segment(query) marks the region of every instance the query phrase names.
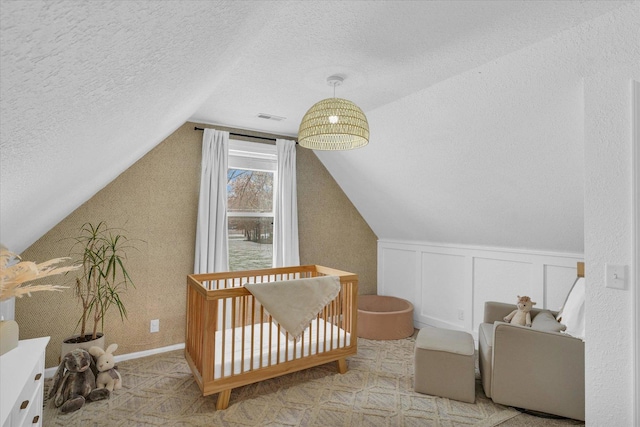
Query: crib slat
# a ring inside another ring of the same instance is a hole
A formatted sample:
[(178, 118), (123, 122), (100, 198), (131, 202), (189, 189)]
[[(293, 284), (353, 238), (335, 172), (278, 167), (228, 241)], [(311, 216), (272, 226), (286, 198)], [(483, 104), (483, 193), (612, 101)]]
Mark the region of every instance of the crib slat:
[(338, 308), (340, 314), (338, 318), (338, 324), (339, 330), (338, 332), (341, 337), (342, 341), (342, 345), (338, 345), (341, 347), (345, 347), (346, 345), (346, 333), (341, 333), (340, 331), (344, 330), (343, 326), (344, 320), (344, 313), (343, 306), (344, 308), (343, 299), (344, 296), (341, 290), (340, 292), (337, 299), (339, 307), (339, 310)]
[[(231, 321), (232, 325), (231, 334), (231, 354), (234, 355), (235, 353), (235, 344), (236, 338), (235, 340), (236, 332), (236, 298), (232, 298), (232, 308)], [(235, 372), (235, 357), (231, 356), (231, 369), (230, 376)], [(225, 327), (224, 333), (228, 333), (228, 331)], [(224, 371), (221, 375), (224, 376)]]
[[(230, 331), (223, 327), (220, 331), (222, 336), (221, 347), (221, 353), (222, 357), (221, 362), (221, 377), (224, 377), (225, 373), (224, 372), (224, 367), (226, 362), (225, 357), (226, 359), (226, 351), (227, 333), (232, 333), (235, 331)], [(223, 326), (225, 323), (226, 315), (226, 299), (218, 301), (222, 307), (222, 315), (221, 322)]]
[(273, 328), (273, 324), (272, 319), (270, 315), (267, 316), (268, 328), (268, 347), (267, 362), (266, 366), (271, 366), (272, 364), (272, 346)]
[(250, 336), (251, 334), (250, 355), (250, 359), (249, 370), (253, 369), (254, 363), (254, 345), (255, 341), (254, 337), (255, 331), (255, 298), (250, 298), (251, 304), (251, 329)]
[(280, 363), (281, 361), (281, 356), (280, 351), (281, 345), (280, 347), (281, 339), (281, 328), (279, 324), (278, 323), (277, 330), (277, 354), (277, 363)]
[[(310, 325), (309, 328), (309, 341), (307, 353), (309, 355), (313, 354), (312, 353), (313, 335), (314, 337), (313, 330), (312, 332), (313, 325)], [(316, 329), (317, 327), (317, 322), (316, 324)], [(317, 338), (317, 333), (316, 336)]]
[[(259, 339), (260, 345), (260, 349), (264, 348), (263, 347), (263, 339), (264, 341), (263, 333), (263, 329), (262, 325), (264, 324), (264, 307), (260, 305), (260, 335)], [(263, 367), (263, 353), (261, 349), (259, 359), (259, 367)], [(253, 369), (253, 364), (252, 367)]]
[(334, 346), (333, 344), (334, 342), (334, 327), (333, 329), (335, 312), (334, 313), (335, 305), (335, 300), (330, 303), (330, 309), (329, 307), (330, 313), (330, 328), (329, 351), (333, 350)]
[(297, 358), (297, 354), (298, 338), (293, 338), (293, 340), (289, 340), (288, 343), (293, 347), (292, 352), (292, 360), (296, 360)]
[(289, 361), (289, 348), (290, 342), (289, 335), (288, 331), (285, 330), (283, 341), (284, 341), (285, 345), (285, 362)]
[(323, 313), (325, 324), (324, 322), (324, 327), (323, 336), (324, 334), (323, 341), (323, 352), (327, 352), (327, 328), (328, 312), (328, 308), (326, 305), (323, 309)]

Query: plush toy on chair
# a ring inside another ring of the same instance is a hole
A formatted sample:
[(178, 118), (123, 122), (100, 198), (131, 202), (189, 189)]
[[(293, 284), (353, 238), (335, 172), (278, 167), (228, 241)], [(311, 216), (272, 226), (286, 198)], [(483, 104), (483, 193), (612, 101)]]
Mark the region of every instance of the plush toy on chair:
[(531, 327), (532, 320), (530, 312), (532, 308), (536, 303), (531, 301), (530, 297), (526, 296), (521, 297), (518, 295), (517, 309), (513, 311), (507, 316), (502, 319), (506, 322), (523, 326)]
[(112, 390), (122, 388), (121, 374), (116, 370), (115, 361), (113, 354), (116, 350), (118, 345), (114, 343), (107, 347), (106, 351), (99, 347), (94, 346), (89, 349), (90, 354), (96, 357), (96, 366), (99, 372), (96, 381), (97, 388), (100, 389), (105, 388), (111, 392)]

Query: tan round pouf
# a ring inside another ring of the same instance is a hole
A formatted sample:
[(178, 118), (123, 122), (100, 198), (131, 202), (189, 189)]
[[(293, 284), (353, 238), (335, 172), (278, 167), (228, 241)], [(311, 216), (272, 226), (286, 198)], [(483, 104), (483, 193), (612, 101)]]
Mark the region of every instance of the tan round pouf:
[(390, 296), (370, 295), (362, 295), (358, 297), (358, 309), (357, 332), (358, 337), (375, 340), (393, 340), (406, 338), (414, 334), (413, 317), (414, 306), (408, 301), (400, 298)]

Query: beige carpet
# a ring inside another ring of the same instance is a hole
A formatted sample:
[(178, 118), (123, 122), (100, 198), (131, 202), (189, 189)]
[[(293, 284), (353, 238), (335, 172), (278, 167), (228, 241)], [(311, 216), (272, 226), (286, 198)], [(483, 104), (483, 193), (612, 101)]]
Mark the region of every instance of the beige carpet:
[[(522, 414), (514, 409), (495, 404), (484, 395), (479, 380), (476, 384), (476, 404), (471, 404), (412, 392), (414, 338), (394, 341), (377, 341), (358, 339), (358, 355), (348, 359), (348, 373), (339, 375), (333, 363), (235, 389), (232, 393), (229, 408), (223, 411), (215, 411), (216, 396), (202, 397), (180, 350), (119, 363), (119, 370), (123, 378), (123, 388), (113, 392), (109, 400), (86, 403), (82, 409), (70, 414), (64, 414), (45, 401), (44, 426), (262, 426), (372, 426), (514, 426), (518, 425), (543, 426), (585, 425), (572, 420), (550, 420)], [(50, 380), (45, 383), (46, 394)]]

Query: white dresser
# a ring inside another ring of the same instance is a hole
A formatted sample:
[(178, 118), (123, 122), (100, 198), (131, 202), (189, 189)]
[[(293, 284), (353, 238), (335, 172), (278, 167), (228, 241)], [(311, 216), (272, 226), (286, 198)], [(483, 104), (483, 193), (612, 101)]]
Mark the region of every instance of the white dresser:
[(50, 337), (39, 338), (19, 341), (18, 347), (0, 356), (0, 426), (5, 427), (34, 426), (42, 426), (44, 379), (44, 372), (45, 350)]

